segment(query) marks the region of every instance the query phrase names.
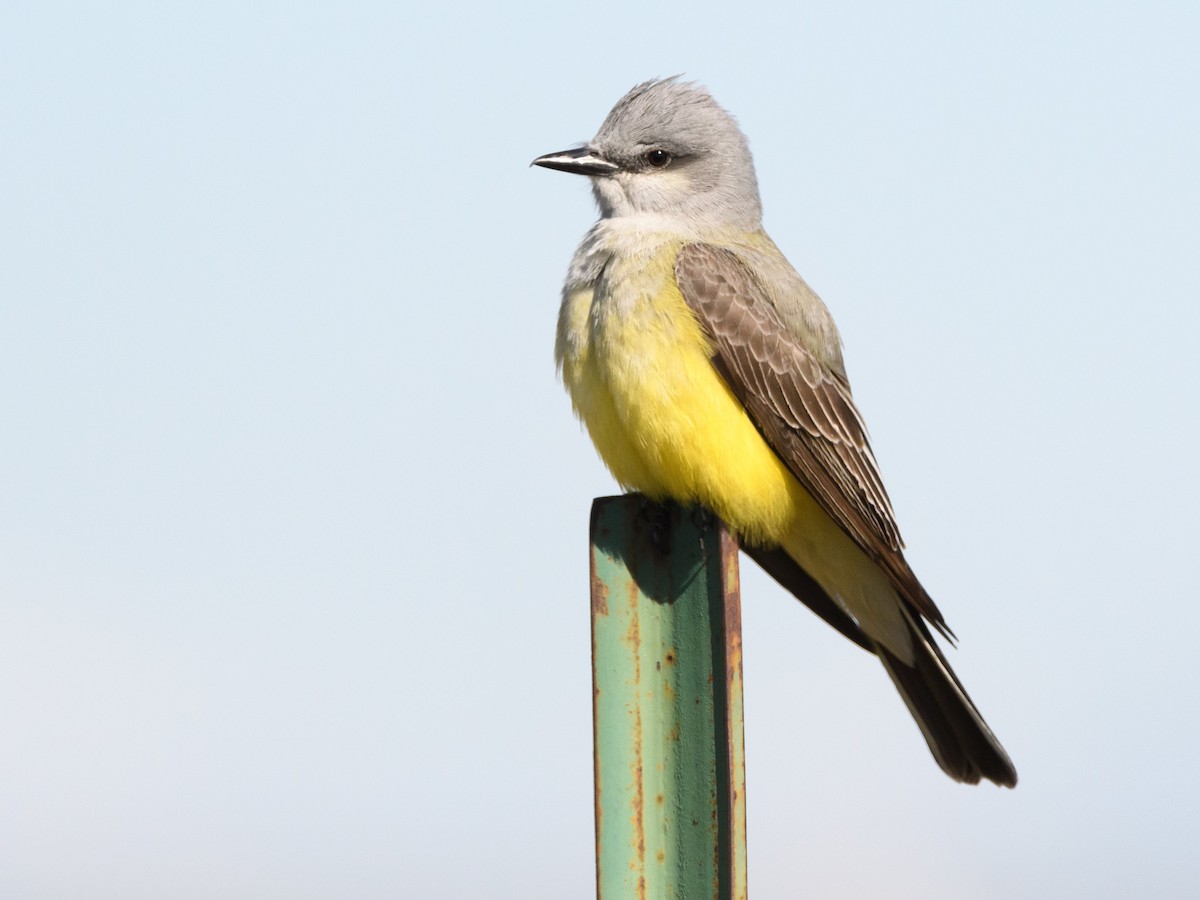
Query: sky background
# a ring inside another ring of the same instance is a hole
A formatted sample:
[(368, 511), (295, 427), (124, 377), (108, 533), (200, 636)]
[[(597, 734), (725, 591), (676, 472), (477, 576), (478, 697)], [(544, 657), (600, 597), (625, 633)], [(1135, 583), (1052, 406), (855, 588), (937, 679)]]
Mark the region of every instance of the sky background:
[(883, 670), (743, 560), (750, 891), (765, 898), (1193, 898), (1200, 880), (1197, 834), (1200, 668), (1196, 664), (1200, 326), (1200, 7), (1193, 3), (1009, 3), (991, 10), (955, 3), (600, 4), (4, 3), (0, 16), (0, 898), (571, 898), (594, 892), (587, 532), (590, 499), (615, 492), (556, 380), (551, 350), (561, 277), (594, 212), (586, 180), (528, 167), (531, 158), (590, 138), (615, 100), (639, 80), (684, 72), (738, 116), (754, 150), (769, 232), (838, 318), (849, 372), (916, 568), (961, 640), (950, 658), (1020, 770), (1018, 790), (958, 786), (940, 773)]

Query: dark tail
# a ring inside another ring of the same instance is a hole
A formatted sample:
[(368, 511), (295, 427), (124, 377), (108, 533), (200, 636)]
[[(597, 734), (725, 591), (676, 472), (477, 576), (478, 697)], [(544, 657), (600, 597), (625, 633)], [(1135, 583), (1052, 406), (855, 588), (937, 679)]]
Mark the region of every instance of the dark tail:
[(951, 777), (959, 781), (974, 784), (985, 778), (1003, 786), (1014, 787), (1017, 781), (1017, 774), (1008, 756), (972, 702), (923, 622), (913, 614), (908, 616), (914, 650), (914, 665), (907, 665), (871, 640), (851, 617), (781, 548), (765, 549), (744, 545), (742, 549), (771, 576), (837, 630), (863, 648), (878, 655), (921, 730), (939, 766)]
[(1016, 787), (1017, 774), (1009, 757), (971, 700), (923, 623), (911, 616), (909, 622), (913, 632), (914, 666), (909, 666), (878, 645), (875, 650), (920, 728), (939, 766), (951, 777), (961, 782), (974, 784), (985, 778), (1005, 787)]

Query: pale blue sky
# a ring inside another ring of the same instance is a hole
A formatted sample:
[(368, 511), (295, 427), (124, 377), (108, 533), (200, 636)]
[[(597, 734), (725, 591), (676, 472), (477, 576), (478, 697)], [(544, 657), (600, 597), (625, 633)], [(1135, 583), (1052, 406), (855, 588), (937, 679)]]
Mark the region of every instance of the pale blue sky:
[(884, 672), (745, 562), (743, 570), (750, 888), (763, 898), (1102, 898), (1195, 896), (1199, 749), (1196, 562), (1200, 281), (1200, 7), (1190, 3), (1011, 3), (990, 11), (954, 3), (657, 4), (614, 1), (603, 5), (259, 4), (5, 4), (0, 25), (0, 898), (261, 897), (570, 898), (593, 892), (586, 528), (590, 498), (614, 491), (555, 379), (551, 351), (559, 285), (574, 246), (595, 215), (584, 180), (528, 167), (529, 159), (589, 138), (615, 100), (636, 81), (680, 71), (703, 83), (740, 119), (756, 157), (769, 231), (838, 317), (854, 386), (917, 570), (962, 640), (951, 660), (1013, 756), (1023, 781), (1015, 792), (958, 786), (941, 775)]

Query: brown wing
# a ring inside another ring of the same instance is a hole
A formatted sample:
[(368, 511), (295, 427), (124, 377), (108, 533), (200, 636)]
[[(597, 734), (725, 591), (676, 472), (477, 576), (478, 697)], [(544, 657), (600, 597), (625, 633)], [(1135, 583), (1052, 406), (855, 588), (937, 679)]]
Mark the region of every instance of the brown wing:
[(861, 548), (886, 571), (898, 592), (943, 633), (950, 636), (943, 618), (906, 563), (902, 552), (903, 544), (861, 419), (845, 381), (827, 369), (793, 336), (752, 271), (733, 252), (707, 244), (686, 244), (679, 252), (674, 270), (681, 293), (714, 343), (714, 364), (751, 416), (766, 441), (822, 507)]

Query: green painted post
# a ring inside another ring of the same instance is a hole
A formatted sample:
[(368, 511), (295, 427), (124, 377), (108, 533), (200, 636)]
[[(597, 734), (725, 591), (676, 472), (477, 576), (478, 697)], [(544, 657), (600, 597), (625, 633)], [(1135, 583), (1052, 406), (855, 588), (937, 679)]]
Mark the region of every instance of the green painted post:
[(740, 612), (736, 542), (717, 518), (673, 504), (657, 505), (638, 494), (596, 499), (591, 520), (591, 584), (597, 864), (597, 894), (600, 900), (679, 898), (683, 900), (743, 900), (746, 896), (744, 754), (742, 708)]

